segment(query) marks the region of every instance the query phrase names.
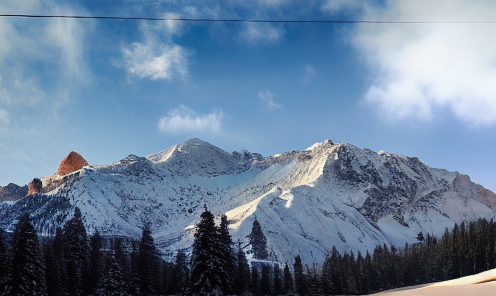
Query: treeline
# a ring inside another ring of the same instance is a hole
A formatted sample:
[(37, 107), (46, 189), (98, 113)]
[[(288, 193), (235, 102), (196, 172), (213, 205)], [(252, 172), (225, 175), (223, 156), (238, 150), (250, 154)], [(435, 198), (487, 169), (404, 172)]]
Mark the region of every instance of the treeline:
[(364, 254), (349, 252), (341, 254), (334, 247), (322, 264), (304, 265), (299, 255), (289, 266), (270, 261), (265, 238), (259, 222), (255, 220), (248, 239), (253, 259), (250, 266), (246, 257), (245, 246), (239, 241), (234, 244), (228, 230), (228, 219), (222, 215), (220, 225), (215, 224), (213, 214), (205, 209), (197, 226), (190, 256), (180, 251), (173, 262), (163, 260), (152, 238), (149, 224), (144, 225), (140, 240), (128, 245), (118, 238), (113, 239), (109, 247), (102, 249), (102, 238), (98, 232), (88, 237), (78, 208), (76, 208), (74, 217), (66, 222), (63, 228), (58, 229), (54, 237), (40, 242), (27, 214), (21, 217), (10, 239), (5, 240), (0, 228), (0, 294), (11, 295), (138, 295), (209, 294), (240, 295), (248, 291), (256, 295), (307, 294), (364, 294), (394, 288), (457, 278), (496, 267), (496, 224), (484, 219), (455, 226), (450, 232), (448, 228), (439, 240), (428, 233), (425, 238), (419, 233), (421, 242), (398, 249), (393, 246), (377, 246), (373, 252)]
[(262, 232), (260, 224), (255, 220), (252, 231), (248, 238), (254, 258), (259, 259), (258, 263), (248, 264), (245, 248), (240, 241), (234, 244), (228, 230), (228, 222), (226, 217), (222, 216), (220, 226), (215, 225), (213, 216), (207, 209), (201, 216), (201, 220), (197, 227), (190, 260), (182, 250), (178, 252), (174, 262), (167, 262), (161, 256), (153, 240), (149, 224), (144, 224), (141, 240), (126, 245), (121, 238), (113, 238), (109, 248), (102, 249), (102, 238), (98, 232), (91, 236), (87, 236), (80, 210), (76, 207), (74, 217), (66, 222), (63, 228), (58, 228), (54, 237), (40, 241), (27, 213), (20, 218), (12, 235), (8, 240), (0, 228), (0, 295), (169, 295), (192, 294), (241, 294), (247, 291), (257, 294), (284, 294), (293, 291), (293, 281), (288, 265), (281, 269), (279, 264), (267, 261), (266, 239)]
[(418, 238), (422, 241), (412, 245), (405, 244), (401, 250), (394, 246), (389, 247), (385, 245), (376, 247), (371, 255), (368, 251), (365, 255), (360, 253), (346, 252), (342, 255), (334, 248), (319, 268), (315, 266), (305, 269), (301, 266), (295, 267), (295, 283), (298, 294), (325, 294), (329, 295), (346, 294), (365, 294), (378, 291), (401, 287), (448, 280), (474, 274), (491, 269), (496, 268), (496, 224), (493, 220), (480, 219), (469, 223), (462, 222), (460, 226), (456, 224), (450, 232), (447, 228), (440, 239), (428, 234), (425, 238), (423, 234), (419, 233)]
[(80, 210), (76, 207), (74, 217), (66, 222), (63, 228), (57, 229), (56, 235), (52, 238), (39, 241), (36, 231), (30, 222), (28, 214), (23, 215), (20, 219), (11, 238), (7, 241), (3, 232), (0, 228), (0, 295), (122, 295), (179, 294), (185, 291), (189, 276), (188, 261), (185, 254), (181, 251), (177, 254), (175, 262), (171, 263), (162, 260), (151, 235), (150, 225), (144, 225), (141, 239), (131, 244), (130, 251), (121, 238), (114, 238), (109, 249), (102, 249), (102, 238), (98, 232), (88, 238), (82, 219)]

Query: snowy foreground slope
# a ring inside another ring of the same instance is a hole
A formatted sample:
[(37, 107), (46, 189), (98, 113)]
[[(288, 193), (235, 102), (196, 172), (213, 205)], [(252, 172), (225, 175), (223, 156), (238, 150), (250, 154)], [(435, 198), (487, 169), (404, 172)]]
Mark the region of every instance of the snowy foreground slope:
[(28, 210), (38, 231), (44, 235), (54, 234), (56, 228), (72, 217), (75, 206), (79, 207), (83, 214), (88, 232), (92, 233), (97, 227), (102, 235), (120, 235), (139, 238), (143, 223), (150, 220), (156, 243), (164, 253), (191, 246), (194, 232), (194, 224), (198, 222), (205, 205), (216, 215), (226, 214), (231, 222), (231, 231), (234, 240), (240, 239), (245, 242), (255, 217), (260, 222), (275, 260), (291, 262), (298, 253), (306, 263), (321, 262), (334, 245), (341, 251), (371, 250), (378, 244), (402, 246), (407, 242), (414, 243), (418, 232), (441, 235), (446, 227), (451, 228), (456, 223), (483, 218), (495, 218), (496, 194), (470, 181), (469, 176), (430, 167), (415, 158), (358, 148), (348, 143), (334, 144), (330, 139), (302, 151), (293, 151), (264, 158), (260, 155), (244, 151), (229, 153), (198, 139), (191, 139), (166, 150), (146, 157), (130, 156), (114, 164), (86, 167), (67, 176), (49, 176), (42, 179), (47, 195), (35, 194), (14, 202), (0, 202), (0, 223), (3, 228), (12, 229), (20, 213)]

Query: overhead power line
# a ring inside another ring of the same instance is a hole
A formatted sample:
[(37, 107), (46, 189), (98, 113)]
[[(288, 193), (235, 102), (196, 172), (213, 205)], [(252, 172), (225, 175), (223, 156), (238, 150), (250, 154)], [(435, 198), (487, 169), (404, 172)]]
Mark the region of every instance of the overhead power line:
[(446, 21), (387, 21), (365, 20), (328, 19), (318, 20), (311, 20), (307, 19), (302, 20), (280, 19), (220, 19), (198, 18), (165, 18), (143, 17), (104, 16), (94, 16), (72, 15), (42, 15), (20, 14), (0, 14), (0, 17), (34, 18), (54, 18), (77, 19), (99, 19), (122, 20), (133, 20), (156, 21), (173, 21), (196, 22), (235, 22), (258, 23), (359, 23), (382, 24), (445, 24), (482, 23), (480, 24), (489, 23), (496, 23), (496, 21), (488, 21), (466, 20), (462, 21), (458, 20)]

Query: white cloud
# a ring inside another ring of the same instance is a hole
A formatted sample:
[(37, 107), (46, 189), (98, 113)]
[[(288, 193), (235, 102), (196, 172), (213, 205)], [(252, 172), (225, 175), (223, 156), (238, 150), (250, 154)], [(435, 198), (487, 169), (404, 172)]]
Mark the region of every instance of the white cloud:
[(282, 105), (277, 103), (273, 101), (274, 94), (272, 93), (268, 90), (264, 91), (266, 92), (260, 91), (259, 92), (259, 97), (263, 100), (265, 104), (265, 108), (271, 110), (282, 107)]
[(303, 76), (304, 78), (304, 82), (308, 82), (307, 83), (316, 75), (314, 66), (313, 65), (309, 63), (310, 64), (306, 64), (303, 68), (304, 72)]
[[(129, 74), (142, 78), (149, 78), (153, 80), (162, 80), (185, 79), (188, 75), (188, 59), (190, 52), (181, 46), (173, 42), (172, 37), (182, 35), (185, 26), (180, 22), (171, 20), (166, 20), (151, 25), (147, 23), (143, 22), (140, 27), (144, 42), (135, 42), (128, 46), (122, 46), (123, 60), (122, 64)], [(179, 14), (171, 13), (167, 13), (162, 17), (167, 18), (180, 18)], [(166, 37), (162, 39), (161, 35)]]
[[(496, 26), (492, 24), (465, 24), (363, 24), (356, 27), (351, 38), (353, 44), (369, 64), (375, 76), (375, 80), (366, 92), (365, 100), (393, 121), (411, 118), (418, 120), (430, 120), (438, 116), (440, 111), (447, 109), (461, 120), (473, 126), (496, 125), (496, 37)], [(367, 10), (363, 18), (396, 21), (409, 21), (492, 20), (496, 14), (496, 2), (490, 0), (473, 2), (469, 0), (432, 1), (426, 0), (417, 1), (388, 1), (386, 6)]]
[(160, 118), (158, 125), (159, 130), (168, 134), (174, 134), (192, 132), (200, 132), (217, 133), (221, 131), (222, 127), (223, 111), (217, 111), (207, 114), (198, 114), (193, 110), (183, 105), (170, 111), (167, 116)]
[(175, 78), (185, 79), (188, 73), (187, 69), (188, 61), (187, 59), (188, 53), (184, 48), (178, 45), (167, 45), (154, 42), (150, 42), (146, 44), (138, 43), (134, 43), (128, 48), (126, 47), (122, 49), (125, 60), (124, 61), (124, 66), (128, 72), (141, 78), (149, 77), (153, 80), (171, 80)]
[(285, 31), (282, 27), (273, 25), (269, 23), (249, 23), (245, 24), (240, 32), (240, 37), (241, 39), (253, 44), (261, 43), (264, 44), (271, 44), (276, 43), (281, 40), (285, 33)]

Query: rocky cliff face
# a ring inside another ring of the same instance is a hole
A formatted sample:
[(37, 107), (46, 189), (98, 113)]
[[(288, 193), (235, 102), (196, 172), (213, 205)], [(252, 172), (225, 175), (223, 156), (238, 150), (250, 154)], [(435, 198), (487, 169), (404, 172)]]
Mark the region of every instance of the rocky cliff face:
[(14, 201), (19, 199), (25, 196), (28, 192), (28, 187), (27, 185), (23, 186), (22, 187), (12, 183), (10, 183), (6, 186), (0, 186), (0, 202), (5, 201)]
[(455, 223), (482, 218), (495, 218), (496, 194), (470, 181), (467, 175), (431, 168), (416, 158), (358, 148), (348, 143), (334, 143), (329, 140), (314, 145), (303, 151), (292, 151), (264, 158), (258, 154), (245, 151), (230, 153), (197, 139), (192, 139), (145, 158), (131, 155), (118, 162), (101, 166), (85, 167), (71, 174), (43, 179), (46, 195), (34, 194), (14, 203), (0, 203), (0, 223), (4, 228), (13, 229), (13, 220), (23, 211), (29, 211), (39, 232), (47, 236), (72, 216), (75, 206), (80, 207), (89, 233), (97, 227), (102, 235), (120, 235), (139, 237), (141, 225), (146, 221), (152, 221), (155, 240), (163, 252), (190, 247), (193, 239), (193, 224), (198, 223), (204, 204), (216, 215), (226, 214), (231, 222), (230, 227), (234, 239), (245, 241), (255, 218), (259, 221), (266, 236), (268, 247), (273, 259), (290, 262), (298, 253), (306, 263), (321, 262), (334, 245), (340, 250), (370, 251), (378, 244), (403, 246), (405, 242), (414, 243), (419, 231), (441, 236), (445, 227), (451, 228)]
[(58, 167), (56, 174), (60, 176), (66, 175), (74, 172), (83, 168), (83, 167), (88, 165), (88, 163), (82, 156), (77, 153), (73, 151), (67, 155), (67, 156), (62, 159)]

